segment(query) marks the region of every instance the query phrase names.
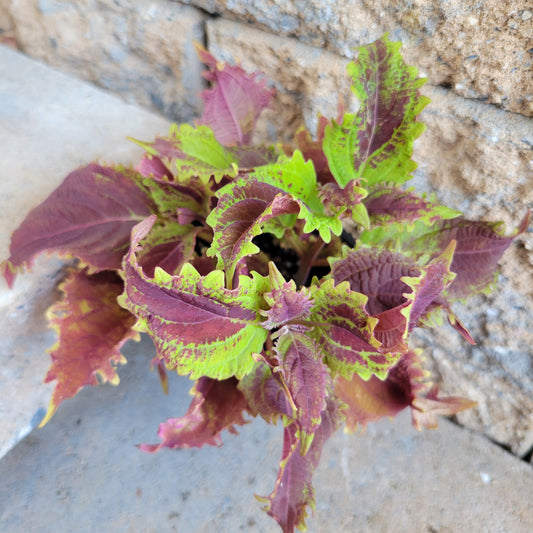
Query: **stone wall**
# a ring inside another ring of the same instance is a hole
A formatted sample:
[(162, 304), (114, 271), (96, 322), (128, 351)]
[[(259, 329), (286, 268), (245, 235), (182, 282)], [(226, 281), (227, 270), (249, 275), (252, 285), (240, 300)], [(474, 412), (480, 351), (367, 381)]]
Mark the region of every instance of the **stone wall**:
[[(418, 186), (436, 193), (444, 203), (466, 212), (468, 216), (504, 220), (512, 230), (527, 209), (533, 207), (533, 54), (533, 11), (520, 0), (347, 0), (343, 1), (323, 0), (181, 0), (4, 0), (0, 8), (0, 40), (13, 39), (21, 50), (62, 70), (81, 77), (176, 121), (189, 121), (200, 111), (201, 68), (190, 43), (201, 41), (220, 59), (241, 63), (246, 69), (261, 70), (278, 90), (274, 107), (262, 120), (259, 134), (266, 139), (288, 139), (302, 122), (313, 130), (318, 112), (335, 116), (339, 95), (350, 105), (349, 81), (344, 74), (345, 65), (354, 55), (353, 47), (370, 42), (388, 31), (392, 40), (403, 40), (405, 59), (416, 66), (429, 81), (422, 91), (433, 100), (421, 117), (429, 128), (416, 143), (415, 159), (420, 163), (414, 178)], [(479, 402), (478, 408), (461, 415), (458, 421), (481, 431), (523, 456), (533, 447), (533, 237), (531, 232), (520, 237), (503, 260), (498, 293), (490, 297), (480, 296), (467, 306), (457, 306), (456, 311), (479, 342), (475, 347), (464, 344), (450, 328), (418, 335), (418, 343), (427, 346), (431, 365), (441, 378), (443, 391), (466, 395)]]

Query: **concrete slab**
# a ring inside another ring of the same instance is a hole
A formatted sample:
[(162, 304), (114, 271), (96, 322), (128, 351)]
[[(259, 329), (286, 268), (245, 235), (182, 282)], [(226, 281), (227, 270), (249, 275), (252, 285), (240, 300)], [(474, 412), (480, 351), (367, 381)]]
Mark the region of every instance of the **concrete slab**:
[[(153, 455), (140, 451), (134, 444), (157, 442), (157, 425), (167, 417), (183, 415), (188, 405), (189, 380), (172, 375), (168, 398), (162, 393), (156, 372), (148, 372), (153, 350), (149, 338), (138, 344), (130, 343), (125, 349), (128, 364), (120, 369), (121, 385), (84, 389), (77, 397), (62, 404), (45, 428), (35, 430), (0, 461), (0, 529), (8, 533), (28, 532), (53, 533), (62, 532), (151, 533), (181, 532), (200, 533), (278, 533), (279, 527), (263, 512), (252, 494), (268, 495), (274, 485), (281, 447), (281, 426), (271, 427), (259, 419), (239, 429), (240, 435), (223, 434), (224, 446), (190, 450), (164, 450)], [(533, 508), (531, 504), (533, 469), (479, 436), (442, 420), (440, 430), (420, 433), (411, 428), (408, 413), (391, 423), (387, 420), (369, 427), (366, 434), (335, 434), (326, 447), (314, 481), (317, 495), (316, 512), (308, 520), (309, 532), (409, 533), (416, 532), (463, 533), (525, 533), (533, 530)]]
[[(0, 261), (8, 257), (9, 238), (29, 210), (47, 197), (71, 170), (94, 159), (127, 164), (137, 160), (143, 150), (127, 140), (126, 135), (149, 140), (157, 134), (165, 134), (169, 123), (160, 117), (124, 102), (116, 97), (44, 66), (9, 48), (0, 45), (0, 190)], [(61, 268), (61, 261), (42, 258), (31, 273), (18, 278), (14, 290), (9, 291), (4, 280), (0, 278), (0, 312), (4, 319), (4, 329), (0, 352), (0, 457), (38, 422), (47, 406), (51, 388), (41, 383), (51, 360), (44, 350), (54, 342), (52, 333), (47, 330), (42, 314), (54, 297), (52, 291)]]

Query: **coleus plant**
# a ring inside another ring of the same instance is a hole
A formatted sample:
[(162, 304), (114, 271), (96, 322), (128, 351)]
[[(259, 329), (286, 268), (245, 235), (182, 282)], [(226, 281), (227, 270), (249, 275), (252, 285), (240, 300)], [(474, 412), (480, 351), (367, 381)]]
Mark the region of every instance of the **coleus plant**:
[(58, 335), (46, 381), (57, 381), (43, 425), (51, 418), (62, 401), (75, 395), (84, 386), (105, 382), (118, 383), (117, 364), (126, 362), (119, 349), (143, 331), (153, 339), (157, 352), (155, 360), (165, 388), (167, 369), (194, 379), (192, 404), (184, 415), (159, 425), (160, 444), (139, 446), (145, 451), (221, 444), (221, 431), (246, 423), (245, 414), (283, 423), (284, 433), (279, 474), (271, 495), (260, 499), (285, 533), (305, 528), (306, 509), (314, 503), (311, 479), (326, 441), (343, 423), (349, 431), (409, 407), (415, 427), (435, 427), (437, 414), (453, 414), (474, 404), (467, 399), (441, 396), (422, 366), (420, 354), (408, 346), (413, 328), (440, 325), (443, 315), (468, 342), (475, 342), (451, 310), (452, 302), (489, 289), (494, 283), (498, 260), (517, 234), (526, 230), (530, 215), (526, 215), (513, 235), (505, 236), (500, 223), (472, 221), (405, 186), (416, 166), (412, 160), (413, 142), (425, 128), (416, 118), (429, 101), (418, 93), (424, 81), (401, 58), (399, 45), (385, 37), (359, 49), (358, 59), (347, 67), (360, 108), (332, 120), (320, 117), (316, 136), (302, 128), (291, 145), (252, 145), (253, 133), (259, 114), (270, 104), (273, 94), (260, 76), (217, 61), (205, 50), (198, 48), (211, 88), (203, 92), (205, 111), (195, 125), (172, 125), (169, 135), (141, 145), (146, 152), (136, 168), (91, 164), (73, 171), (43, 203), (31, 211), (12, 237), (9, 259), (2, 264), (3, 275), (11, 287), (20, 268), (31, 266), (34, 257), (44, 251), (78, 259), (60, 286), (64, 298), (49, 309), (49, 318)]

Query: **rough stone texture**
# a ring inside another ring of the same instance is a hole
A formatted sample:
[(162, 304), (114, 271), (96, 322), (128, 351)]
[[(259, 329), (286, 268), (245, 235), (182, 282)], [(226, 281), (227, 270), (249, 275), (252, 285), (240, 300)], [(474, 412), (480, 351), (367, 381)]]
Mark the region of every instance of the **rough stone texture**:
[(292, 0), (182, 0), (182, 2), (198, 6), (211, 13), (221, 14), (225, 17), (253, 24), (275, 34), (295, 37), (301, 42), (336, 52), (347, 57), (353, 57), (353, 47), (373, 41), (389, 31), (392, 39), (402, 41), (405, 45), (407, 58), (422, 69), (432, 84), (449, 86), (459, 95), (497, 104), (508, 110), (533, 116), (533, 6), (518, 0), (342, 0)]
[(119, 94), (129, 101), (157, 111), (174, 120), (187, 121), (199, 113), (200, 105), (198, 93), (202, 88), (201, 67), (193, 47), (193, 41), (203, 42), (203, 15), (196, 9), (163, 0), (156, 2), (145, 0), (82, 0), (73, 2), (53, 0), (7, 0), (18, 45), (26, 53), (47, 63)]
[(10, 15), (7, 4), (3, 3), (0, 6), (0, 34), (12, 30), (12, 23)]
[[(458, 415), (460, 422), (483, 431), (496, 441), (506, 444), (518, 455), (526, 454), (533, 446), (533, 331), (531, 327), (533, 303), (533, 235), (531, 231), (519, 237), (503, 258), (499, 284), (493, 295), (477, 297), (466, 306), (456, 305), (457, 312), (479, 343), (475, 348), (468, 345), (448, 328), (425, 340), (433, 349), (433, 359), (447, 392), (463, 394), (479, 402), (478, 408)], [(509, 113), (488, 105), (463, 99), (446, 90), (428, 87), (423, 90), (433, 101), (420, 117), (427, 125), (427, 130), (416, 143), (415, 158), (420, 164), (414, 181), (423, 188), (426, 184), (447, 205), (463, 211), (468, 217), (504, 221), (509, 231), (513, 230), (525, 212), (533, 207), (533, 163), (531, 152), (533, 129), (532, 120)]]
[[(157, 441), (157, 425), (166, 418), (183, 415), (191, 399), (187, 392), (192, 384), (186, 379), (171, 374), (169, 397), (162, 393), (156, 372), (149, 372), (150, 360), (155, 351), (146, 337), (140, 344), (129, 343), (124, 351), (129, 363), (119, 369), (121, 385), (85, 388), (78, 396), (62, 404), (53, 419), (42, 430), (36, 430), (0, 461), (0, 522), (6, 532), (38, 531), (44, 533), (68, 532), (145, 533), (167, 532), (222, 533), (280, 533), (278, 525), (262, 511), (253, 494), (268, 495), (274, 486), (281, 450), (282, 426), (269, 426), (259, 418), (239, 428), (239, 435), (223, 434), (224, 446), (185, 450), (164, 450), (154, 455), (141, 452), (134, 444)], [(385, 420), (369, 426), (367, 431), (349, 435), (339, 431), (328, 441), (313, 481), (317, 497), (316, 511), (308, 517), (309, 532), (411, 533), (416, 532), (463, 533), (523, 533), (530, 531), (533, 520), (531, 501), (533, 469), (480, 436), (442, 420), (437, 431), (416, 432), (411, 426), (407, 411), (392, 422)]]
[[(447, 327), (433, 335), (422, 334), (428, 355), (433, 354), (431, 363), (441, 378), (443, 392), (466, 395), (479, 402), (479, 408), (460, 415), (461, 422), (480, 430), (522, 456), (533, 446), (533, 380), (531, 312), (533, 305), (533, 235), (529, 233), (519, 237), (502, 261), (502, 274), (496, 294), (490, 297), (478, 297), (467, 306), (457, 306), (457, 311), (467, 327), (471, 328), (479, 344), (473, 348)], [(416, 142), (414, 159), (420, 164), (413, 181), (420, 190), (437, 193), (443, 203), (466, 213), (469, 217), (504, 221), (511, 232), (528, 208), (533, 208), (532, 120), (528, 118), (501, 110), (491, 105), (464, 99), (445, 89), (426, 86), (423, 91), (433, 101), (420, 117), (428, 129)], [(321, 111), (327, 117), (335, 116), (337, 92), (349, 99), (346, 91), (350, 82), (344, 71), (345, 61), (339, 57), (304, 45), (296, 41), (267, 34), (258, 38), (258, 30), (220, 18), (207, 22), (207, 33), (210, 52), (226, 61), (241, 61), (244, 69), (264, 71), (268, 79), (275, 79), (278, 95), (268, 119), (271, 126), (285, 139), (290, 138), (300, 120), (304, 120), (313, 132), (316, 114)], [(295, 115), (293, 109), (304, 109), (302, 116)]]
[(314, 133), (317, 123), (317, 116), (319, 112), (327, 116), (336, 116), (338, 100), (350, 102), (352, 98), (349, 85), (345, 83), (347, 60), (329, 52), (303, 45), (292, 39), (286, 39), (262, 32), (259, 39), (249, 39), (258, 32), (248, 26), (221, 19), (207, 21), (207, 37), (210, 52), (221, 60), (240, 64), (248, 71), (259, 70), (266, 76), (268, 83), (276, 88), (276, 96), (271, 109), (265, 112), (259, 125), (257, 138), (273, 141), (282, 140), (290, 141), (298, 128), (306, 124)]
[(13, 48), (17, 48), (16, 40), (14, 36), (13, 25), (10, 14), (8, 8), (7, 4), (0, 4), (0, 44), (9, 46)]
[(306, 125), (314, 133), (316, 129), (318, 113), (328, 116), (337, 116), (338, 102), (344, 102), (348, 107), (353, 101), (350, 85), (347, 81), (346, 68), (348, 60), (326, 51), (304, 45), (293, 39), (282, 38), (268, 33), (259, 32), (252, 27), (223, 19), (215, 19), (207, 22), (206, 28), (209, 51), (221, 60), (240, 64), (245, 70), (252, 71), (258, 70), (264, 73), (269, 84), (276, 88), (276, 95), (271, 109), (265, 112), (258, 127), (257, 139), (272, 141), (290, 141), (299, 127)]
[[(127, 135), (148, 140), (167, 131), (168, 123), (161, 118), (128, 104), (100, 90), (44, 66), (4, 46), (0, 46), (0, 158), (0, 261), (8, 257), (9, 237), (31, 208), (46, 198), (71, 170), (93, 159), (126, 164), (136, 162), (143, 150), (125, 139)], [(31, 273), (18, 276), (13, 290), (8, 290), (4, 279), (0, 277), (0, 314), (3, 320), (3, 334), (0, 346), (0, 457), (36, 425), (46, 411), (52, 386), (42, 384), (51, 360), (45, 352), (54, 342), (54, 333), (47, 329), (44, 311), (57, 296), (54, 291), (55, 282), (61, 274), (61, 262), (55, 258), (43, 258), (37, 261)]]

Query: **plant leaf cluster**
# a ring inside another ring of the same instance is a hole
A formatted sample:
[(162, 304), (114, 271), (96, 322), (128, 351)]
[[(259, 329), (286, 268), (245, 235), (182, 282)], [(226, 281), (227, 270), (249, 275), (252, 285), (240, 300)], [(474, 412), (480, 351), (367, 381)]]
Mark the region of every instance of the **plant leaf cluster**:
[(104, 381), (118, 383), (116, 364), (125, 362), (119, 348), (142, 331), (152, 338), (157, 351), (156, 361), (163, 379), (166, 369), (194, 379), (192, 404), (184, 415), (160, 424), (160, 444), (140, 446), (147, 451), (221, 444), (221, 432), (246, 423), (245, 413), (283, 424), (284, 433), (278, 477), (272, 493), (260, 500), (286, 533), (305, 526), (307, 508), (315, 505), (311, 479), (327, 439), (344, 423), (349, 430), (410, 407), (415, 427), (436, 427), (436, 414), (453, 414), (474, 404), (464, 398), (442, 398), (421, 365), (421, 356), (408, 346), (412, 329), (434, 325), (442, 314), (470, 342), (474, 341), (451, 310), (452, 302), (489, 289), (495, 279), (497, 262), (514, 237), (527, 228), (527, 215), (513, 235), (505, 236), (499, 223), (472, 221), (405, 186), (417, 164), (412, 160), (413, 142), (425, 128), (416, 118), (429, 100), (418, 93), (425, 80), (418, 78), (416, 69), (403, 63), (398, 44), (383, 38), (359, 49), (358, 59), (347, 68), (360, 108), (333, 121), (321, 116), (316, 137), (304, 129), (297, 133), (293, 146), (253, 145), (253, 132), (260, 115), (274, 95), (260, 76), (220, 62), (203, 49), (198, 50), (212, 87), (203, 93), (205, 112), (195, 125), (173, 125), (168, 135), (149, 143), (137, 141), (146, 152), (135, 169), (92, 163), (72, 172), (48, 199), (31, 211), (12, 237), (10, 257), (1, 266), (8, 283), (41, 252), (52, 252), (78, 259), (61, 286), (63, 297), (48, 313), (58, 336), (47, 381), (57, 380), (46, 422), (62, 401), (75, 395), (81, 387)]

